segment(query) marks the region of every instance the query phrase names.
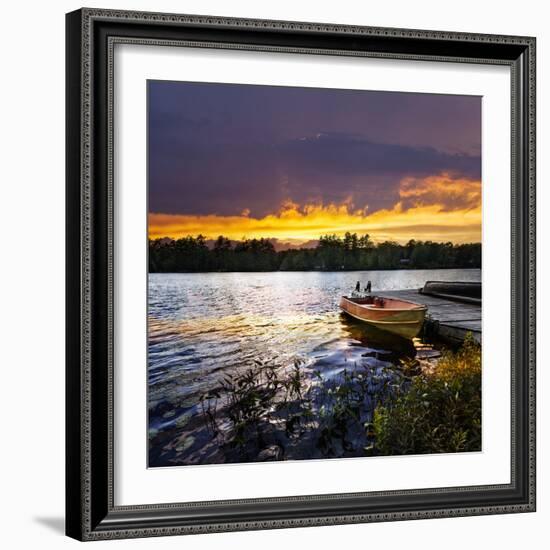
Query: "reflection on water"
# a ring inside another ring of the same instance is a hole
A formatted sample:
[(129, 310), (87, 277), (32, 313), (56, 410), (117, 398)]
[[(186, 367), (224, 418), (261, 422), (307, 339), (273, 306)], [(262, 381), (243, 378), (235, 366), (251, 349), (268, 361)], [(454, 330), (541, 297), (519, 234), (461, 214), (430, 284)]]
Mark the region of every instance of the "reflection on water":
[[(374, 291), (421, 287), (427, 279), (480, 281), (480, 270), (408, 270), (404, 271), (338, 272), (210, 273), (206, 274), (150, 274), (149, 279), (148, 405), (149, 409), (149, 466), (158, 466), (235, 461), (221, 447), (218, 439), (212, 437), (204, 420), (201, 396), (222, 390), (224, 377), (229, 373), (234, 376), (249, 369), (260, 369), (262, 365), (285, 369), (298, 363), (304, 375), (327, 382), (339, 376), (346, 369), (360, 369), (386, 376), (399, 376), (397, 366), (401, 358), (415, 356), (415, 347), (413, 343), (353, 321), (338, 311), (339, 297), (350, 290), (358, 279), (363, 282), (371, 280)], [(314, 458), (315, 452), (295, 445), (286, 452), (285, 458)]]

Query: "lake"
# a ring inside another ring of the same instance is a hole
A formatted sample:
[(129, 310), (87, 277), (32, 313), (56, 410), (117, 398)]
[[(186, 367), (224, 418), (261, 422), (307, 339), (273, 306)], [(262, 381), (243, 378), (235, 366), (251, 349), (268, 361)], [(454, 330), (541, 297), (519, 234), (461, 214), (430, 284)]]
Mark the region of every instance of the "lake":
[[(248, 461), (255, 459), (255, 450), (237, 451), (223, 442), (223, 431), (229, 430), (230, 418), (224, 412), (228, 406), (228, 377), (237, 377), (248, 370), (258, 371), (268, 367), (274, 371), (296, 368), (305, 379), (321, 380), (324, 387), (358, 365), (372, 375), (372, 379), (387, 385), (399, 375), (395, 358), (414, 357), (420, 342), (407, 342), (367, 328), (345, 317), (338, 309), (339, 298), (353, 289), (357, 281), (372, 281), (372, 292), (422, 287), (426, 280), (481, 281), (481, 271), (477, 269), (440, 270), (351, 271), (345, 272), (190, 273), (149, 275), (148, 318), (149, 333), (148, 360), (149, 467), (161, 466)], [(283, 445), (286, 459), (324, 457), (321, 451), (313, 449), (306, 441), (282, 440), (282, 435), (271, 427), (269, 448)], [(311, 406), (321, 407), (321, 393), (311, 393)], [(214, 405), (219, 412), (213, 416), (210, 412)]]

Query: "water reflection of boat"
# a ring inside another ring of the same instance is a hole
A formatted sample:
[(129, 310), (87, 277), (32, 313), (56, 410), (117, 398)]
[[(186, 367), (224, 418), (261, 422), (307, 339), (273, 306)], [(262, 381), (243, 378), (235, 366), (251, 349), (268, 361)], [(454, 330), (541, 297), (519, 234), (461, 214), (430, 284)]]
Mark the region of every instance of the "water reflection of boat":
[(384, 350), (395, 355), (397, 357), (414, 357), (416, 353), (415, 345), (412, 340), (387, 331), (378, 329), (373, 325), (362, 322), (342, 312), (341, 315), (341, 321), (350, 337), (358, 342), (360, 346), (377, 350)]
[(427, 309), (427, 306), (408, 301), (391, 298), (385, 298), (368, 295), (363, 297), (343, 296), (340, 302), (340, 308), (349, 315), (376, 328), (396, 334), (402, 337), (411, 339), (417, 336), (422, 327)]

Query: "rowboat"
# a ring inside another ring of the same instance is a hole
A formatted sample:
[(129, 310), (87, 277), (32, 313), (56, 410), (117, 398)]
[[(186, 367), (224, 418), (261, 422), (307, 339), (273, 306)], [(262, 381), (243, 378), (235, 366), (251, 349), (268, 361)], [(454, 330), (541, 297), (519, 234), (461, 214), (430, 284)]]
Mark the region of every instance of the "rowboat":
[(426, 305), (418, 304), (413, 302), (391, 298), (368, 295), (360, 297), (352, 296), (342, 296), (339, 307), (347, 314), (359, 320), (375, 327), (409, 339), (416, 337), (420, 331), (424, 322), (427, 309)]

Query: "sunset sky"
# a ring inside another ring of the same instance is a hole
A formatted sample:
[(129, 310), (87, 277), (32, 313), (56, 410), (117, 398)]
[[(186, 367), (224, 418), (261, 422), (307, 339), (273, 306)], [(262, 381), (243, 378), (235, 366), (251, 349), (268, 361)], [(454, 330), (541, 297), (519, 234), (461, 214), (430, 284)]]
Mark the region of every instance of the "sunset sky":
[(263, 237), (295, 245), (316, 241), (321, 234), (368, 233), (374, 241), (418, 239), (459, 242), (481, 242), (481, 97), (243, 85), (148, 81), (149, 204), (149, 238), (204, 235), (211, 240), (222, 234), (232, 239)]

